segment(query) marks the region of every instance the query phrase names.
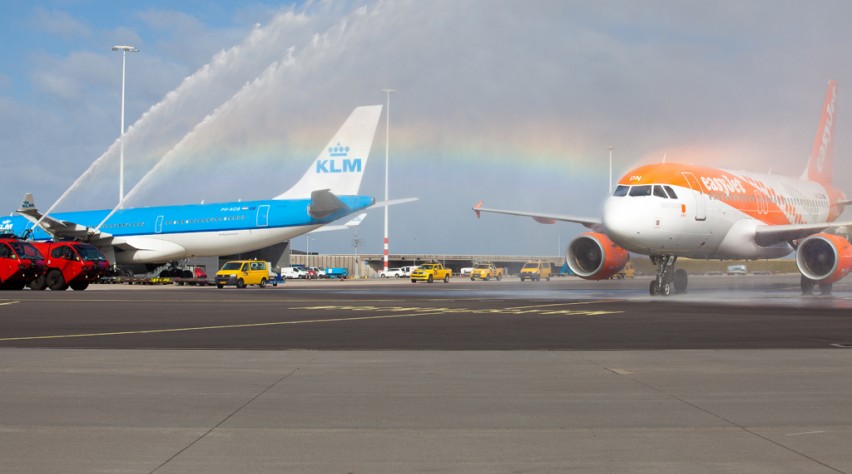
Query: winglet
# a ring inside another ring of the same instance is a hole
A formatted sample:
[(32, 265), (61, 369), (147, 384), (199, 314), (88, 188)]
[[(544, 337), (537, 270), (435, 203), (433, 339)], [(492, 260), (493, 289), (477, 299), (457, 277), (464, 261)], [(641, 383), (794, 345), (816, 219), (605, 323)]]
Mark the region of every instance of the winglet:
[(483, 200), (479, 200), (473, 208), (474, 211), (478, 219), (479, 218), (481, 217), (481, 213), (479, 209), (481, 208), (483, 204)]

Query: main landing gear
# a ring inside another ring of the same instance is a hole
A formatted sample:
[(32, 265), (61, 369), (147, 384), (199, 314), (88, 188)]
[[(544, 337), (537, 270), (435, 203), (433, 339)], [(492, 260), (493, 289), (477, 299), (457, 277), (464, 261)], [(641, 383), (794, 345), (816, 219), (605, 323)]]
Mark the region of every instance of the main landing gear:
[(801, 274), (801, 285), (802, 295), (812, 295), (815, 286), (818, 286), (820, 290), (820, 294), (823, 296), (830, 296), (832, 291), (833, 284), (829, 283), (817, 282)]
[(672, 256), (650, 256), (651, 260), (653, 264), (657, 265), (657, 270), (656, 279), (651, 282), (649, 291), (651, 296), (658, 296), (656, 295), (668, 296), (674, 293), (685, 293), (688, 283), (688, 277), (686, 271), (682, 269), (675, 270), (675, 263), (678, 257)]

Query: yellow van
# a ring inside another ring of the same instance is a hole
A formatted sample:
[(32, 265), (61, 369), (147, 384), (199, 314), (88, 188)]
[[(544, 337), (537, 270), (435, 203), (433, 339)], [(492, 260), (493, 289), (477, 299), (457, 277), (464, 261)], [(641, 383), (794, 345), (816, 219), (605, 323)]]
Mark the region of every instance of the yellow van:
[(217, 287), (222, 288), (226, 285), (234, 285), (238, 288), (244, 288), (248, 285), (257, 285), (262, 288), (265, 287), (270, 275), (269, 270), (265, 261), (253, 260), (242, 260), (238, 261), (230, 261), (224, 264), (222, 268), (217, 272), (215, 278)]

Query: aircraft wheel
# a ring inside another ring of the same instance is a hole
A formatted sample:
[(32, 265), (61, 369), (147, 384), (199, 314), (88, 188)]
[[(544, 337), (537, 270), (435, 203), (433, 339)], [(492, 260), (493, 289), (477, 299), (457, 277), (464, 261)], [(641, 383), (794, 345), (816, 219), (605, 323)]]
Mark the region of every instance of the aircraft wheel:
[(47, 287), (46, 279), (45, 275), (40, 275), (34, 280), (30, 282), (28, 286), (32, 290), (40, 291), (46, 289)]
[(237, 288), (245, 288), (246, 286), (246, 285), (243, 279), (241, 279), (241, 278), (237, 280), (236, 285)]
[(68, 287), (61, 272), (55, 269), (48, 272), (46, 278), (47, 286), (54, 291), (65, 291)]
[(666, 282), (662, 284), (660, 293), (664, 296), (670, 296), (672, 292), (673, 288), (673, 286), (671, 282)]
[(801, 277), (801, 281), (800, 286), (801, 284), (802, 295), (812, 295), (815, 282), (810, 279), (803, 275)]
[(264, 278), (262, 278), (259, 284), (260, 288), (265, 288), (266, 286), (267, 280)]
[(660, 289), (658, 285), (657, 284), (656, 280), (652, 281), (651, 281), (650, 285), (649, 292), (651, 296), (657, 296), (659, 293)]
[(674, 284), (674, 289), (675, 293), (685, 293), (688, 285), (688, 276), (686, 271), (682, 269), (679, 269), (675, 271), (673, 280)]

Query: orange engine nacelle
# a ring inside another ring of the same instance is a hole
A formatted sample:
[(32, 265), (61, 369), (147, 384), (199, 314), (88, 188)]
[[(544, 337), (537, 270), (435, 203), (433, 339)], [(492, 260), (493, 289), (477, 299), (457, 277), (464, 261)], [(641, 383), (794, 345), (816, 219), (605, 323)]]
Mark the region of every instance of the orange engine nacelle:
[(800, 272), (806, 277), (819, 283), (832, 283), (841, 279), (852, 270), (852, 244), (843, 236), (821, 233), (809, 237), (801, 241), (797, 250), (796, 261)]
[(569, 268), (579, 277), (589, 280), (600, 280), (610, 278), (624, 268), (629, 259), (629, 252), (614, 244), (605, 234), (593, 232), (586, 232), (573, 240), (566, 249), (566, 257)]

